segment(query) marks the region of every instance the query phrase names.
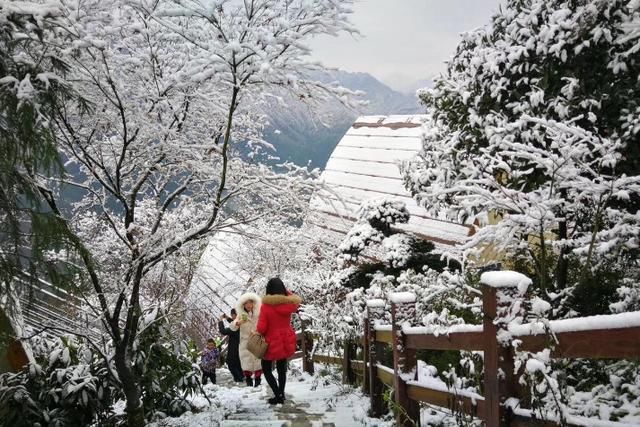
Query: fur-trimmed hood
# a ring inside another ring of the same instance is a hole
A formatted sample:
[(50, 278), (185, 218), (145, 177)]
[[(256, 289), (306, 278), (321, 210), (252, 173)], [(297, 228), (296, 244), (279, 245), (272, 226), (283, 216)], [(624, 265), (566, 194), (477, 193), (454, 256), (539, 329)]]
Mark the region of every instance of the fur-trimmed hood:
[(256, 319), (259, 314), (261, 305), (261, 300), (260, 296), (256, 294), (251, 292), (247, 292), (240, 296), (237, 303), (236, 308), (238, 319), (243, 313), (247, 313), (244, 308), (243, 305), (250, 300), (253, 300), (254, 304), (253, 314)]
[(271, 305), (292, 304), (298, 305), (303, 301), (299, 296), (294, 294), (288, 295), (266, 295), (262, 297), (262, 303), (264, 304)]

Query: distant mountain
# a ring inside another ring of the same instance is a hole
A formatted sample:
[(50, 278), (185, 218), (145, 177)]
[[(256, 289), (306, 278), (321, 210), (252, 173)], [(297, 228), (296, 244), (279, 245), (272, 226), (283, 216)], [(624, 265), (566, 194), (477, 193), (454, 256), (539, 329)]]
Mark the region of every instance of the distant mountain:
[(409, 95), (415, 95), (415, 93), (418, 89), (429, 88), (433, 88), (434, 86), (434, 81), (430, 79), (422, 79), (408, 85), (403, 89), (403, 93), (405, 93)]
[(282, 160), (288, 160), (300, 165), (305, 165), (310, 162), (312, 166), (323, 168), (336, 145), (358, 116), (363, 115), (415, 114), (423, 111), (414, 95), (404, 94), (393, 90), (367, 73), (354, 73), (342, 71), (329, 71), (314, 76), (317, 80), (327, 83), (336, 82), (345, 88), (367, 92), (362, 99), (370, 103), (366, 106), (362, 107), (355, 111), (346, 107), (336, 100), (326, 102), (314, 109), (300, 101), (289, 96), (283, 96), (281, 102), (274, 102), (268, 106), (266, 113), (269, 118), (270, 125), (265, 132), (264, 138), (276, 147), (276, 154)]

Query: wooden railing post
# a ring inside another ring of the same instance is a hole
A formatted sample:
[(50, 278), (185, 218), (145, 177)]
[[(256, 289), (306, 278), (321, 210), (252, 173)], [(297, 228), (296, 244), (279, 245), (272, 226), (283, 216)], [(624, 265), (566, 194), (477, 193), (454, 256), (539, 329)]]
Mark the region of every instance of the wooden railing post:
[(307, 331), (307, 327), (310, 321), (303, 319), (301, 323), (302, 327), (301, 329), (302, 335), (301, 339), (302, 355), (302, 359), (303, 371), (310, 374), (314, 374), (314, 365), (312, 357), (313, 345), (313, 338), (311, 334)]
[(347, 339), (343, 344), (343, 352), (342, 375), (342, 380), (343, 384), (352, 385), (355, 381), (355, 377), (351, 363), (353, 359), (353, 346), (351, 341)]
[(393, 352), (394, 384), (394, 392), (396, 407), (396, 426), (414, 426), (419, 425), (419, 403), (409, 398), (407, 392), (407, 381), (416, 379), (416, 351), (406, 348), (402, 328), (404, 324), (412, 325), (416, 320), (415, 294), (408, 292), (391, 293), (392, 338), (393, 338), (392, 348)]
[(364, 328), (362, 340), (362, 345), (363, 351), (362, 355), (363, 367), (363, 373), (362, 390), (363, 394), (368, 395), (370, 391), (370, 386), (368, 365), (369, 359), (369, 337), (370, 321), (367, 316), (364, 320)]
[(383, 397), (384, 385), (377, 376), (378, 350), (375, 340), (375, 328), (376, 322), (382, 319), (384, 314), (384, 308), (385, 304), (383, 300), (367, 300), (367, 324), (368, 328), (366, 332), (369, 350), (367, 363), (368, 365), (370, 408), (370, 415), (373, 417), (380, 417), (386, 412)]
[(510, 397), (516, 397), (518, 390), (514, 370), (513, 350), (509, 343), (499, 342), (500, 330), (506, 328), (509, 316), (513, 316), (515, 307), (510, 306), (522, 286), (525, 288), (531, 283), (530, 279), (521, 274), (509, 271), (495, 271), (482, 274), (481, 279), (483, 299), (484, 368), (484, 389), (487, 427), (510, 426), (510, 412), (504, 406), (505, 401)]

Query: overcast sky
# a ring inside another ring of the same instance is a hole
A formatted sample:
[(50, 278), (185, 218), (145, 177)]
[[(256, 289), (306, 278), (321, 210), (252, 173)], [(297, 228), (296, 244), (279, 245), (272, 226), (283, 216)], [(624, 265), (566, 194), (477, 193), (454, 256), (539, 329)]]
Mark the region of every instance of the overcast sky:
[(313, 58), (320, 61), (326, 66), (339, 68), (349, 71), (368, 72), (395, 89), (403, 91), (412, 90), (418, 81), (431, 78), (445, 70), (444, 62), (451, 57), (458, 42), (460, 33), (473, 29), (488, 23), (493, 12), (498, 9), (501, 0), (357, 0), (352, 21), (361, 32), (362, 38), (343, 35), (338, 38), (332, 37), (317, 38), (311, 45), (314, 51)]

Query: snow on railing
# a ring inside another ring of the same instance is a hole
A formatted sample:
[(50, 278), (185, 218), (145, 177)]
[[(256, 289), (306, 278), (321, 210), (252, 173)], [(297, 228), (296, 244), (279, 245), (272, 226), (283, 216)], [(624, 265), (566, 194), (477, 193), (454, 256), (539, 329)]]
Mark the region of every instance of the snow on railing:
[(366, 303), (367, 307), (374, 308), (384, 308), (385, 306), (385, 301), (381, 299), (370, 299), (372, 300), (367, 300)]
[(482, 273), (479, 281), (483, 284), (494, 288), (517, 287), (523, 294), (532, 282), (530, 278), (520, 273), (512, 271), (491, 271)]
[(389, 298), (391, 302), (395, 304), (412, 303), (416, 301), (416, 296), (414, 293), (410, 292), (396, 292), (391, 294)]
[(402, 330), (405, 335), (422, 335), (431, 334), (435, 336), (448, 335), (454, 333), (463, 333), (476, 332), (480, 333), (483, 332), (483, 325), (465, 324), (458, 324), (460, 325), (455, 325), (439, 328), (431, 326), (404, 326)]
[(548, 332), (557, 333), (598, 330), (640, 327), (640, 311), (607, 315), (600, 315), (571, 319), (555, 320), (547, 322), (535, 322), (518, 325), (509, 325), (508, 330), (512, 335), (517, 336), (535, 335), (544, 334)]
[[(341, 364), (348, 375), (356, 370), (362, 372), (364, 390), (370, 394), (371, 412), (376, 418), (383, 415), (385, 406), (383, 392), (385, 384), (394, 388), (394, 401), (409, 420), (419, 420), (417, 401), (448, 408), (485, 421), (489, 425), (498, 425), (505, 410), (504, 400), (518, 395), (513, 386), (513, 354), (510, 344), (517, 351), (538, 352), (549, 348), (547, 333), (554, 334), (555, 343), (548, 354), (552, 358), (601, 358), (620, 359), (637, 358), (640, 354), (640, 312), (635, 312), (551, 321), (538, 321), (525, 324), (520, 323), (525, 316), (523, 307), (524, 293), (532, 281), (520, 273), (500, 271), (483, 273), (482, 277), (483, 323), (478, 325), (473, 324), (412, 326), (418, 319), (415, 309), (416, 296), (411, 292), (389, 294), (389, 301), (368, 300), (364, 336), (358, 342), (363, 345), (363, 361), (354, 360), (353, 341), (347, 341), (343, 357), (314, 356), (315, 360), (322, 363)], [(484, 351), (484, 377), (484, 396), (473, 390), (450, 387), (437, 376), (426, 377), (420, 373), (416, 352), (423, 350)], [(625, 424), (567, 415), (566, 420), (573, 425), (620, 426)], [(520, 401), (510, 399), (514, 413), (524, 424), (535, 418), (532, 410), (519, 408)], [(497, 322), (504, 313), (517, 314), (513, 322), (507, 321)], [(390, 304), (394, 325), (382, 324), (389, 314), (386, 310)], [(562, 421), (551, 414), (543, 414), (551, 424), (558, 424)], [(392, 355), (393, 367), (384, 365)], [(509, 340), (500, 340), (504, 334)], [(545, 312), (533, 309), (533, 313)]]
[(393, 368), (388, 367), (382, 364), (377, 364), (375, 365), (377, 369), (384, 371), (392, 375), (394, 375), (394, 371)]

